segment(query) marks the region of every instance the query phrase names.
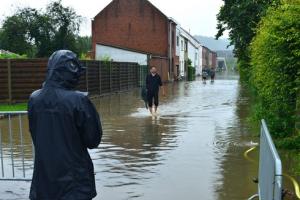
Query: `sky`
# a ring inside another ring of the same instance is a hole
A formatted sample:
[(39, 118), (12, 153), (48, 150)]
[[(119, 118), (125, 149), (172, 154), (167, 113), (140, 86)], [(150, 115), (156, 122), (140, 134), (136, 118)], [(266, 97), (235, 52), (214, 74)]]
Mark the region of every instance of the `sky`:
[[(173, 18), (180, 23), (182, 27), (189, 31), (194, 35), (213, 36), (217, 33), (216, 26), (217, 24), (216, 15), (223, 4), (223, 0), (149, 0), (153, 4), (168, 16)], [(91, 35), (91, 19), (101, 11), (105, 6), (109, 4), (112, 0), (62, 0), (62, 4), (65, 6), (70, 6), (74, 8), (77, 13), (83, 17), (83, 22), (81, 26), (80, 35)], [(1, 0), (0, 14), (0, 18), (1, 22), (6, 16), (13, 14), (15, 10), (19, 7), (31, 7), (39, 9), (45, 8), (46, 6), (52, 0)]]

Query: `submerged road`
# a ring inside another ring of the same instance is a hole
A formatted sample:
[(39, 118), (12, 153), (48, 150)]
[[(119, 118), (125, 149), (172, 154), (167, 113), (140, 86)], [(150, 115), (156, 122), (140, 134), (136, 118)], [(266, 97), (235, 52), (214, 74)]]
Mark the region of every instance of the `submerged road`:
[(126, 199), (155, 200), (181, 200), (185, 199), (194, 200), (198, 199), (209, 200), (237, 200), (246, 199), (256, 192), (256, 185), (252, 183), (252, 178), (256, 176), (256, 167), (243, 158), (243, 152), (253, 145), (250, 133), (244, 122), (248, 111), (248, 98), (239, 84), (238, 77), (228, 77), (223, 80), (217, 80), (213, 85), (208, 82), (205, 86), (201, 81), (176, 83), (167, 87), (167, 97), (161, 97), (161, 105), (159, 111), (159, 117), (152, 118), (139, 99), (139, 91), (115, 95), (103, 98), (96, 102), (97, 108), (101, 114), (104, 125), (105, 134), (100, 149), (92, 151), (96, 172), (97, 187), (99, 194), (98, 199), (121, 200)]
[[(192, 200), (237, 200), (246, 199), (256, 192), (256, 186), (251, 180), (257, 175), (257, 167), (244, 159), (243, 152), (255, 143), (245, 122), (248, 115), (249, 101), (247, 94), (239, 84), (237, 75), (222, 79), (216, 80), (214, 84), (208, 82), (205, 86), (201, 81), (187, 82), (180, 82), (166, 86), (167, 97), (161, 97), (161, 104), (158, 117), (153, 118), (143, 106), (139, 90), (104, 97), (94, 102), (101, 116), (104, 130), (103, 141), (99, 148), (90, 152), (94, 162), (98, 193), (97, 200), (125, 200), (129, 199), (146, 200), (181, 200), (185, 199)], [(30, 183), (20, 182), (16, 183), (8, 182), (0, 182), (0, 199), (27, 199)]]

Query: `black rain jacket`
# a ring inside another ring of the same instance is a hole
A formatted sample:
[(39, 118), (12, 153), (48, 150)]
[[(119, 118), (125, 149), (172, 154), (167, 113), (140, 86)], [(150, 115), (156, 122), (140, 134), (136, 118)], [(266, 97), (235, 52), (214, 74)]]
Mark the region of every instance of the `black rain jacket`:
[(28, 105), (29, 126), (35, 150), (34, 170), (29, 198), (32, 200), (82, 200), (91, 199), (96, 196), (95, 182), (93, 164), (87, 149), (97, 148), (100, 143), (102, 135), (102, 129), (98, 113), (86, 94), (74, 91), (74, 89), (78, 83), (81, 74), (85, 71), (72, 51), (61, 50), (54, 53), (49, 60), (46, 80), (41, 89), (32, 93)]
[(162, 82), (161, 77), (157, 74), (154, 75), (154, 77), (151, 73), (147, 75), (146, 80), (146, 87), (148, 91), (149, 94), (149, 92), (151, 93), (155, 93), (159, 92), (159, 87), (163, 86), (162, 85)]

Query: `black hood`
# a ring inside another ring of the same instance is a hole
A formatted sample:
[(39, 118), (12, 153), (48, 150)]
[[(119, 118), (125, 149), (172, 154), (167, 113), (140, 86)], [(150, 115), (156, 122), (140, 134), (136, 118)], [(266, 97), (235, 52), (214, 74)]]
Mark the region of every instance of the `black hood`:
[(85, 67), (82, 66), (76, 55), (76, 54), (71, 51), (67, 50), (59, 50), (55, 52), (54, 52), (49, 59), (47, 69), (47, 75), (45, 83), (45, 86), (60, 87), (67, 89), (73, 89), (78, 85), (80, 77), (85, 71)]

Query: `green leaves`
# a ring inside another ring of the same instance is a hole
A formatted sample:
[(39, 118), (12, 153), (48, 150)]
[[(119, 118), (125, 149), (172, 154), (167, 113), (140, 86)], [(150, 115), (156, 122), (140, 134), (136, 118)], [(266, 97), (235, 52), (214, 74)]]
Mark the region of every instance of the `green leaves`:
[(271, 133), (278, 137), (290, 137), (295, 135), (295, 129), (296, 119), (299, 119), (299, 112), (296, 104), (299, 99), (299, 81), (300, 67), (299, 62), (300, 58), (299, 54), (300, 28), (300, 0), (294, 0), (291, 5), (287, 0), (281, 6), (269, 8), (265, 17), (263, 17), (257, 30), (257, 34), (251, 44), (251, 83), (256, 89), (259, 97), (262, 103), (259, 110), (260, 118), (265, 118), (268, 122)]
[(224, 0), (225, 4), (221, 8), (217, 16), (218, 24), (217, 26), (218, 32), (216, 35), (217, 39), (222, 36), (227, 29), (229, 32), (229, 37), (232, 43), (230, 44), (234, 45), (235, 49), (234, 48), (235, 55), (238, 59), (238, 64), (241, 75), (241, 80), (248, 81), (250, 77), (249, 75), (250, 65), (249, 45), (256, 33), (256, 29), (260, 21), (261, 17), (265, 15), (266, 11), (269, 6), (276, 5), (280, 0), (261, 0), (257, 1), (241, 0)]
[(68, 49), (77, 52), (76, 39), (78, 35), (81, 21), (81, 17), (77, 15), (73, 9), (69, 7), (63, 7), (60, 0), (49, 3), (45, 11), (28, 8), (19, 9), (14, 15), (7, 17), (4, 21), (0, 35), (0, 43), (1, 48), (20, 54), (25, 54), (31, 57), (47, 57), (57, 49)]
[(300, 19), (300, 0), (261, 0), (257, 1), (239, 0), (224, 0), (225, 3), (217, 16), (218, 22), (218, 32), (216, 36), (218, 39), (227, 29), (232, 43), (235, 47), (235, 54), (238, 59), (238, 65), (241, 76), (241, 80), (249, 84), (254, 88), (259, 100), (256, 106), (256, 112), (255, 116), (260, 119), (265, 118), (272, 133), (279, 138), (296, 137), (300, 138), (299, 134), (300, 114)]

